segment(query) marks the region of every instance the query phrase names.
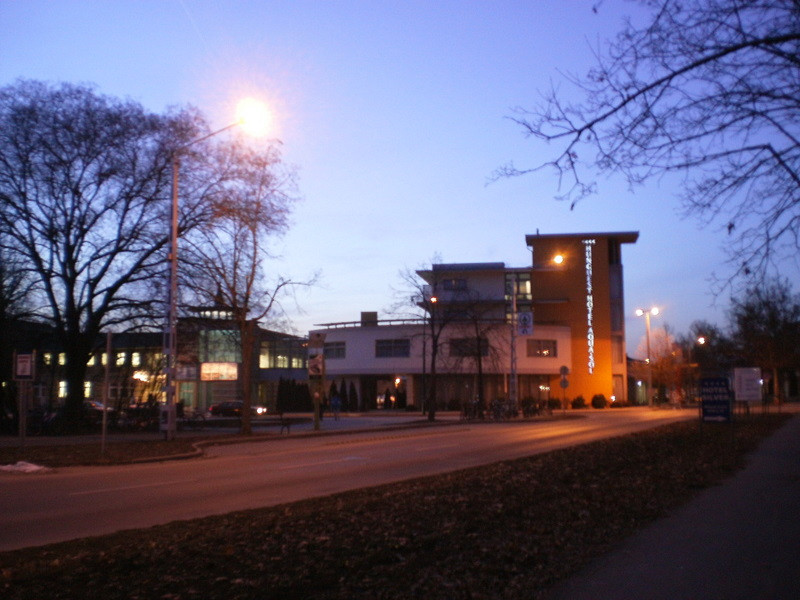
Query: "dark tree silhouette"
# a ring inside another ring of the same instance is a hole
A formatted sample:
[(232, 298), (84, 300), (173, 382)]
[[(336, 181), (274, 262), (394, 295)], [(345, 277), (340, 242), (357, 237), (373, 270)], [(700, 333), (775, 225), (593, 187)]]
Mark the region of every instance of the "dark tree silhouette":
[(597, 65), (583, 77), (572, 80), (582, 101), (568, 101), (567, 90), (554, 86), (532, 110), (519, 110), (514, 118), (529, 136), (555, 144), (556, 150), (550, 162), (530, 168), (503, 167), (497, 175), (517, 175), (552, 166), (566, 189), (562, 197), (573, 203), (597, 190), (592, 172), (623, 174), (632, 185), (676, 171), (685, 175), (683, 201), (685, 212), (700, 218), (704, 224), (715, 223), (729, 234), (729, 256), (735, 274), (721, 281), (729, 283), (739, 275), (764, 279), (782, 259), (793, 260), (800, 248), (800, 81), (800, 4), (795, 0), (644, 0), (639, 3), (651, 11), (651, 20), (639, 28), (628, 21), (617, 37), (597, 52)]

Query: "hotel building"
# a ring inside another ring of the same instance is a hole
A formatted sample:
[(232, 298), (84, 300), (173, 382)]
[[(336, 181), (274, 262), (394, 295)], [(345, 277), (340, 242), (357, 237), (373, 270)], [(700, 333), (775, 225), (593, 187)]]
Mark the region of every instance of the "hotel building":
[(391, 401), (396, 407), (421, 406), (431, 394), (433, 369), (436, 374), (436, 403), (438, 409), (457, 409), (480, 398), (487, 406), (497, 398), (510, 399), (519, 405), (525, 401), (570, 401), (581, 395), (588, 404), (595, 395), (602, 395), (609, 401), (627, 402), (627, 374), (624, 321), (622, 245), (636, 242), (639, 232), (611, 232), (603, 233), (526, 235), (532, 259), (529, 267), (509, 267), (502, 263), (472, 263), (438, 264), (417, 272), (421, 282), (416, 304), (421, 310), (420, 318), (379, 320), (376, 313), (362, 313), (360, 321), (323, 324), (310, 334), (324, 341), (326, 380), (355, 387), (358, 392), (357, 409), (373, 408)]

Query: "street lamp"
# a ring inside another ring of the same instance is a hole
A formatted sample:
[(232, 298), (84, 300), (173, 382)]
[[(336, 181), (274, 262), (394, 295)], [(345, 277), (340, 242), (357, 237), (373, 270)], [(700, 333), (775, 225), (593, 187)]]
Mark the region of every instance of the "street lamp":
[(653, 407), (652, 380), (652, 362), (651, 357), (650, 334), (651, 328), (650, 321), (651, 315), (654, 316), (658, 315), (660, 311), (657, 307), (652, 307), (651, 309), (646, 311), (640, 308), (636, 310), (635, 315), (640, 317), (644, 316), (646, 325), (646, 347), (647, 355), (648, 377), (647, 391), (648, 397), (648, 402), (649, 406)]
[(178, 186), (181, 154), (190, 147), (237, 126), (241, 126), (250, 134), (264, 134), (269, 117), (266, 107), (254, 99), (248, 98), (241, 101), (237, 108), (237, 120), (218, 130), (193, 140), (175, 149), (172, 154), (172, 180), (169, 260), (170, 264), (166, 326), (164, 341), (166, 408), (165, 439), (170, 440), (175, 438), (176, 424), (176, 397), (177, 339), (178, 243)]

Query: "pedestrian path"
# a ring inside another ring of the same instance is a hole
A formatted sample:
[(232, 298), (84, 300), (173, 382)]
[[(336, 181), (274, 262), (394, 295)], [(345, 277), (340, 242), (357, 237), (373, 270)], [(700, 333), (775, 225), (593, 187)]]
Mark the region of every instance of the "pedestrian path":
[[(610, 553), (588, 565), (584, 570), (544, 595), (547, 600), (641, 600), (752, 600), (756, 599), (791, 600), (800, 597), (800, 415), (796, 414), (789, 422), (761, 445), (750, 458), (745, 469), (723, 484), (703, 491), (699, 496), (670, 516), (656, 522), (634, 535)], [(635, 502), (635, 497), (624, 501)]]

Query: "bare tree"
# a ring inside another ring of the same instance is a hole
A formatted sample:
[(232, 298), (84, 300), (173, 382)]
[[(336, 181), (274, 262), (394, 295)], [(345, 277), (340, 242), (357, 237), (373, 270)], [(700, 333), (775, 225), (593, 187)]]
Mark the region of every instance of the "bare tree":
[(32, 281), (18, 257), (3, 249), (3, 245), (0, 241), (0, 332), (4, 332), (0, 337), (0, 431), (5, 430), (7, 415), (16, 413), (15, 388), (12, 375), (15, 344), (22, 333), (20, 329), (22, 320), (32, 316)]
[(162, 271), (167, 230), (161, 201), (168, 186), (168, 150), (181, 117), (173, 119), (146, 113), (139, 105), (101, 96), (89, 88), (71, 85), (51, 86), (38, 82), (23, 81), (0, 90), (0, 226), (4, 251), (22, 260), (41, 294), (39, 316), (52, 324), (67, 356), (66, 377), (68, 382), (67, 413), (75, 418), (81, 406), (86, 363), (102, 326), (118, 325), (136, 315), (153, 313), (155, 294), (139, 292)]
[(738, 346), (738, 354), (746, 362), (745, 366), (755, 365), (772, 372), (773, 393), (777, 399), (781, 400), (781, 370), (788, 368), (799, 368), (800, 358), (800, 296), (792, 293), (790, 285), (786, 281), (774, 280), (765, 286), (755, 286), (749, 289), (742, 299), (733, 298), (731, 302), (730, 318), (732, 326), (734, 343)]
[[(128, 329), (153, 323), (164, 314), (163, 305), (168, 240), (172, 157), (179, 149), (185, 166), (181, 180), (179, 230), (182, 237), (211, 216), (208, 199), (218, 196), (239, 177), (249, 176), (248, 165), (238, 169), (212, 161), (214, 147), (224, 146), (226, 141), (208, 141), (185, 148), (190, 141), (200, 139), (211, 130), (200, 114), (189, 109), (164, 115), (151, 114), (138, 104), (97, 94), (92, 88), (68, 84), (53, 85), (32, 81), (22, 81), (0, 89), (0, 226), (2, 250), (20, 259), (39, 292), (39, 317), (51, 324), (66, 355), (67, 414), (77, 420), (81, 408), (87, 363), (102, 328)], [(257, 154), (240, 156), (245, 160), (259, 162)]]
[(213, 172), (230, 173), (229, 184), (220, 186), (207, 198), (210, 217), (205, 224), (195, 229), (184, 242), (184, 285), (200, 304), (213, 304), (228, 313), (234, 325), (236, 342), (240, 350), (241, 368), (239, 375), (243, 400), (242, 433), (251, 434), (252, 374), (258, 338), (258, 323), (263, 320), (274, 321), (283, 314), (280, 304), (281, 297), (293, 287), (312, 284), (314, 280), (297, 282), (280, 275), (269, 276), (265, 271), (268, 260), (275, 258), (268, 251), (267, 239), (284, 231), (288, 225), (288, 216), (294, 200), (290, 194), (294, 189), (292, 172), (282, 167), (277, 149), (273, 146), (265, 151), (256, 151), (244, 145), (231, 145), (220, 149), (210, 157)]
[(556, 86), (543, 96), (542, 102), (532, 110), (519, 110), (515, 119), (528, 135), (558, 145), (553, 160), (527, 170), (508, 165), (498, 175), (520, 175), (548, 166), (554, 168), (573, 208), (578, 200), (596, 191), (595, 180), (587, 171), (622, 173), (632, 185), (672, 172), (684, 173), (683, 205), (686, 213), (726, 229), (730, 237), (729, 258), (736, 275), (765, 278), (777, 261), (796, 260), (800, 242), (800, 6), (796, 0), (640, 0), (653, 17), (641, 28), (628, 21), (615, 39), (597, 51), (597, 64), (584, 77), (571, 80), (583, 100), (572, 102)]
[[(399, 274), (404, 287), (395, 293), (399, 299), (393, 309), (395, 313), (410, 318), (418, 318), (423, 326), (423, 367), (428, 369), (428, 373), (423, 373), (423, 408), (427, 413), (429, 420), (434, 422), (437, 408), (438, 372), (443, 341), (442, 336), (445, 330), (455, 319), (456, 315), (450, 303), (440, 301), (439, 295), (443, 292), (442, 277), (431, 268), (414, 270), (408, 268)], [(430, 357), (424, 356), (428, 349), (428, 342), (430, 342)], [(431, 273), (424, 279), (420, 273)], [(435, 257), (430, 265), (437, 263)]]
[[(423, 376), (423, 397), (429, 420), (434, 420), (439, 401), (438, 375), (441, 369), (452, 372), (468, 361), (473, 361), (478, 375), (478, 388), (479, 402), (483, 405), (483, 379), (485, 362), (496, 362), (498, 352), (495, 344), (491, 343), (494, 333), (503, 321), (492, 315), (493, 305), (488, 303), (473, 290), (457, 288), (447, 284), (452, 283), (453, 270), (440, 263), (434, 258), (429, 266), (415, 270), (406, 270), (400, 273), (404, 287), (395, 293), (399, 299), (393, 308), (395, 314), (419, 319), (424, 328), (423, 341), (425, 352), (430, 348), (430, 355), (423, 358), (427, 372)], [(445, 356), (449, 345), (451, 356)]]

